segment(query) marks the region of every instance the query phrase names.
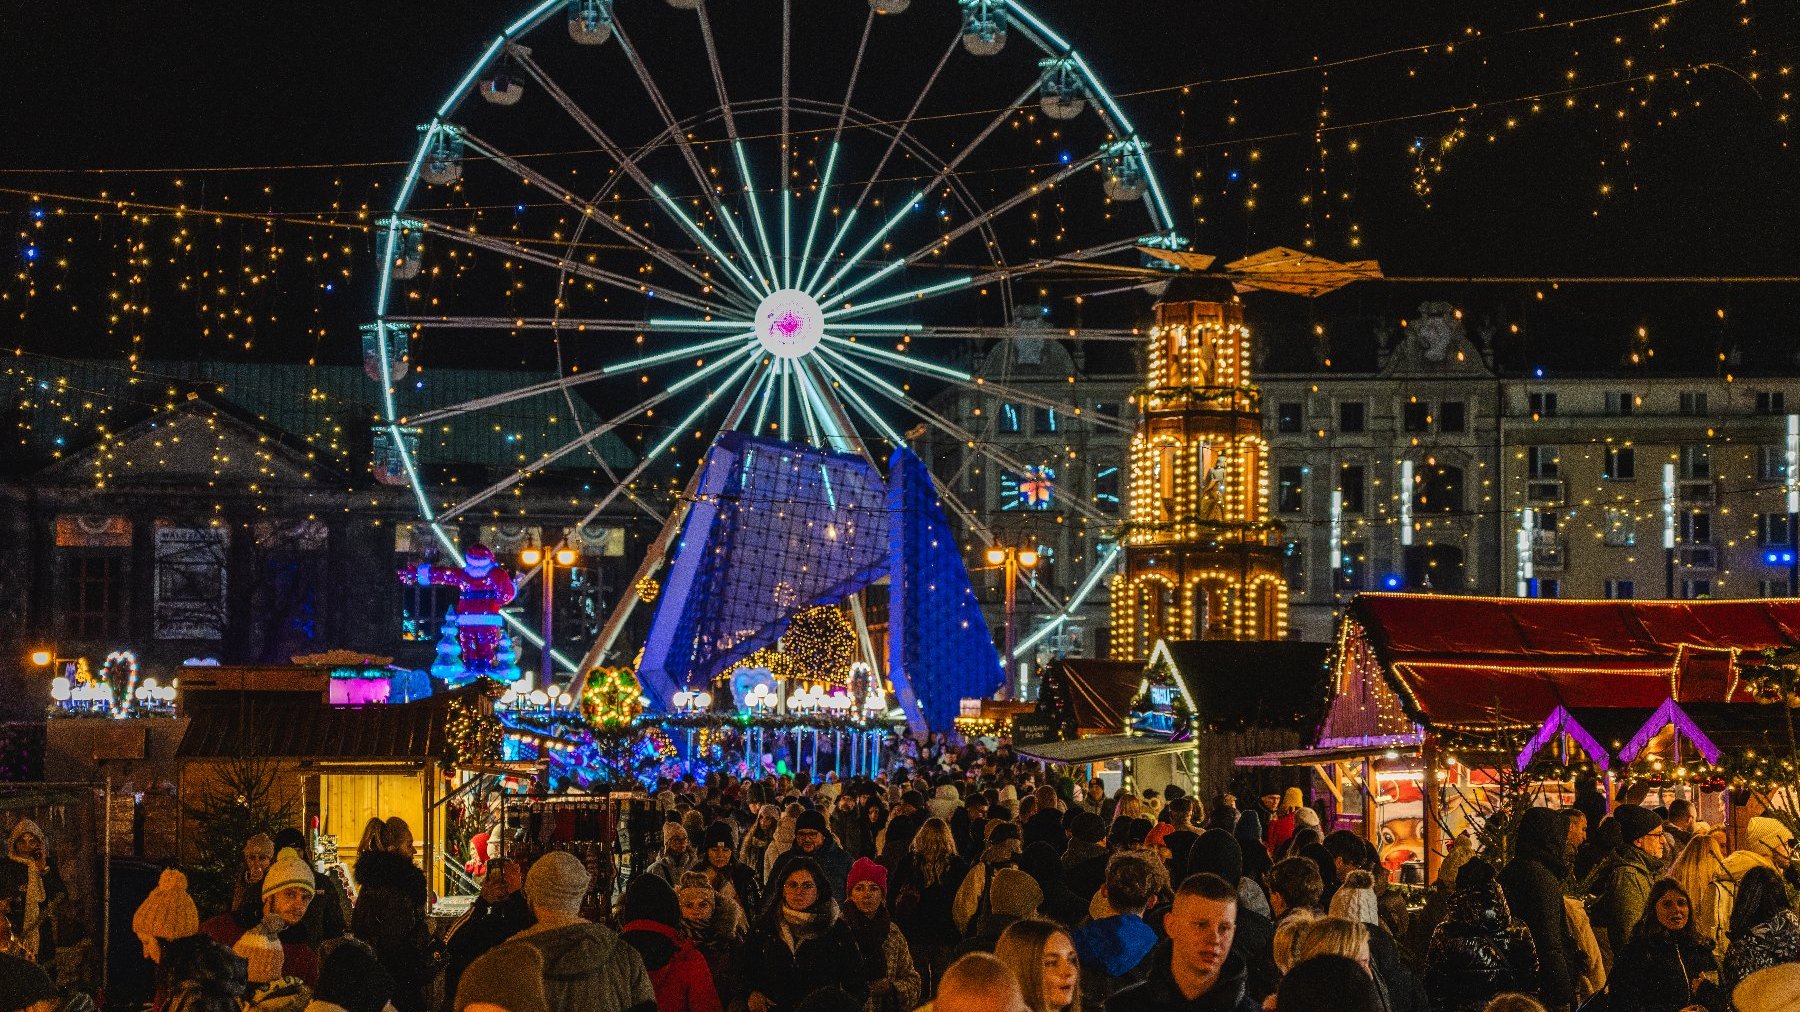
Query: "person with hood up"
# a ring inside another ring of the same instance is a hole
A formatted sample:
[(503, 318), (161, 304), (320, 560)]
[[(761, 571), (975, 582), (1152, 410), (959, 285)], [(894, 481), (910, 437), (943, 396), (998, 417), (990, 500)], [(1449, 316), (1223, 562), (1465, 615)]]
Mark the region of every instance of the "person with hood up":
[(781, 875), (769, 883), (773, 894), (741, 950), (735, 971), (741, 999), (750, 1012), (792, 1012), (813, 992), (834, 986), (841, 988), (860, 1005), (866, 1001), (868, 975), (861, 952), (831, 893), (828, 878), (814, 859), (800, 855), (787, 863)]
[(705, 958), (721, 1003), (728, 1004), (736, 991), (735, 981), (731, 978), (738, 950), (749, 927), (743, 913), (733, 901), (720, 895), (704, 872), (688, 872), (676, 892), (680, 906), (682, 933), (690, 940)]
[(1742, 846), (1725, 857), (1724, 869), (1729, 881), (1722, 882), (1716, 905), (1716, 927), (1722, 934), (1731, 922), (1737, 891), (1736, 885), (1751, 868), (1760, 867), (1773, 871), (1779, 877), (1784, 877), (1793, 860), (1793, 833), (1779, 820), (1766, 816), (1755, 816), (1749, 819), (1741, 839)]
[(1577, 981), (1584, 963), (1569, 936), (1561, 881), (1568, 872), (1563, 858), (1568, 834), (1566, 820), (1555, 810), (1533, 806), (1523, 814), (1515, 831), (1511, 858), (1498, 877), (1507, 904), (1528, 929), (1539, 961), (1538, 991), (1551, 1011), (1570, 1008), (1574, 1001)]
[(913, 962), (922, 975), (927, 995), (953, 959), (958, 930), (953, 917), (954, 899), (968, 865), (959, 857), (949, 826), (942, 820), (929, 818), (912, 838), (910, 848), (894, 869), (890, 881), (890, 905), (894, 918), (912, 947)]
[(766, 866), (764, 858), (773, 840), (776, 828), (781, 816), (781, 811), (775, 804), (765, 803), (755, 808), (755, 820), (744, 834), (738, 848), (738, 859), (744, 866), (753, 870), (760, 876)]
[(1100, 1010), (1113, 995), (1148, 978), (1152, 966), (1149, 957), (1157, 943), (1158, 933), (1143, 919), (1156, 878), (1144, 859), (1136, 855), (1119, 855), (1110, 862), (1101, 894), (1113, 915), (1091, 921), (1074, 931), (1071, 936), (1079, 962), (1083, 1007), (1089, 1010)]
[(887, 905), (887, 871), (869, 858), (860, 858), (853, 864), (848, 881), (850, 899), (843, 910), (843, 915), (865, 963), (869, 984), (865, 1012), (909, 1012), (919, 1003), (923, 981), (913, 961), (907, 939), (892, 921)]
[(1099, 815), (1086, 811), (1080, 811), (1071, 817), (1068, 828), (1068, 844), (1061, 857), (1065, 882), (1071, 891), (1085, 902), (1091, 899), (1103, 884), (1109, 856), (1104, 843), (1106, 836), (1106, 823)]
[[(580, 858), (563, 851), (551, 851), (534, 862), (526, 877), (525, 890), (537, 923), (508, 940), (535, 948), (542, 959), (543, 988), (549, 1012), (653, 1012), (657, 998), (641, 957), (612, 930), (584, 919), (580, 912), (592, 881)], [(465, 989), (476, 967), (472, 964), (460, 985)]]
[(1650, 1012), (1678, 1012), (1699, 1005), (1713, 1012), (1725, 1012), (1725, 994), (1714, 979), (1719, 966), (1712, 953), (1711, 941), (1696, 931), (1688, 895), (1676, 881), (1664, 878), (1653, 884), (1643, 918), (1616, 956), (1607, 993), (1612, 1007)]
[(852, 860), (850, 856), (830, 833), (825, 817), (818, 811), (805, 811), (796, 819), (793, 849), (784, 854), (777, 860), (774, 870), (767, 883), (770, 887), (785, 876), (786, 866), (795, 860), (805, 858), (814, 862), (819, 868), (831, 890), (831, 899), (841, 901), (845, 895), (845, 885)]
[(1021, 833), (1016, 823), (995, 821), (989, 823), (987, 845), (975, 862), (971, 864), (956, 891), (952, 912), (958, 931), (966, 935), (973, 932), (973, 924), (985, 910), (993, 873), (1000, 869), (1016, 867), (1018, 855), (1022, 852)]
[(256, 832), (247, 839), (242, 849), (242, 864), (233, 880), (231, 908), (236, 909), (260, 903), (260, 889), (262, 880), (277, 852), (277, 845), (268, 833)]
[(392, 996), (393, 982), (370, 948), (355, 939), (339, 938), (329, 944), (321, 961), (319, 981), (305, 1012), (382, 1012)]
[(1532, 938), (1524, 923), (1513, 917), (1490, 864), (1479, 858), (1469, 858), (1458, 871), (1449, 901), (1446, 919), (1434, 927), (1427, 952), (1425, 986), (1433, 1012), (1480, 1012), (1494, 995), (1531, 987), (1537, 976), (1538, 962)]
[(1028, 844), (1020, 854), (1018, 868), (1030, 875), (1045, 896), (1040, 910), (1043, 915), (1067, 927), (1073, 927), (1084, 919), (1087, 911), (1088, 901), (1072, 892), (1064, 882), (1062, 867), (1055, 849), (1050, 844), (1041, 841)]
[(986, 899), (986, 908), (970, 920), (965, 939), (958, 948), (959, 955), (974, 951), (991, 952), (1005, 928), (1020, 920), (1037, 916), (1044, 897), (1036, 883), (1028, 874), (1015, 867), (1000, 867), (993, 871)]
[(789, 802), (778, 819), (769, 845), (764, 851), (763, 869), (764, 883), (768, 882), (781, 859), (793, 848), (797, 822), (800, 816), (805, 810), (796, 802)]
[(694, 851), (689, 833), (681, 822), (670, 821), (662, 823), (662, 853), (647, 869), (648, 874), (658, 877), (672, 889), (684, 873), (695, 868), (698, 862), (698, 856)]
[(639, 953), (655, 993), (658, 1012), (721, 1012), (722, 1006), (705, 956), (681, 931), (682, 915), (675, 891), (657, 875), (642, 875), (633, 880), (622, 900), (619, 913), (620, 937)]
[(47, 962), (54, 947), (50, 932), (43, 930), (50, 925), (59, 904), (67, 895), (66, 886), (50, 853), (48, 838), (35, 821), (21, 818), (13, 827), (8, 838), (8, 860), (0, 863), (0, 899), (5, 901), (12, 932), (28, 958)]
[(1255, 1012), (1260, 1006), (1246, 994), (1247, 971), (1241, 958), (1231, 953), (1237, 908), (1236, 887), (1214, 875), (1204, 873), (1192, 875), (1177, 888), (1174, 902), (1165, 921), (1167, 940), (1151, 951), (1149, 974), (1144, 981), (1117, 993), (1104, 1004), (1105, 1012)]
[(1723, 961), (1721, 982), (1727, 994), (1734, 994), (1739, 983), (1755, 972), (1784, 963), (1800, 963), (1800, 921), (1789, 905), (1785, 888), (1780, 877), (1769, 868), (1755, 867), (1746, 872), (1737, 885), (1736, 899), (1729, 924), (1730, 941)]
[(1247, 989), (1251, 997), (1260, 1001), (1273, 992), (1279, 980), (1273, 957), (1274, 922), (1271, 918), (1246, 907), (1241, 900), (1244, 891), (1242, 850), (1233, 836), (1219, 829), (1210, 829), (1198, 837), (1189, 849), (1185, 865), (1188, 874), (1211, 873), (1234, 885), (1240, 896), (1232, 951), (1244, 960), (1248, 972)]
[(1660, 876), (1667, 840), (1661, 819), (1653, 812), (1639, 805), (1624, 804), (1616, 806), (1612, 815), (1624, 844), (1600, 860), (1595, 872), (1591, 891), (1597, 897), (1589, 907), (1592, 921), (1609, 962), (1623, 949), (1635, 927), (1642, 921), (1653, 882)]

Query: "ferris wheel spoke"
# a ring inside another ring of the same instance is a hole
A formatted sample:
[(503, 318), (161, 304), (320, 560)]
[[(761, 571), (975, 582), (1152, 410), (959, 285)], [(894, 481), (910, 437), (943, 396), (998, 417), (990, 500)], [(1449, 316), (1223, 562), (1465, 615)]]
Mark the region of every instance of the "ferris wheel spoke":
[(751, 352), (747, 349), (734, 355), (728, 355), (692, 373), (658, 393), (542, 455), (536, 460), (439, 514), (440, 522), (452, 519), (518, 485), (572, 453), (591, 445), (593, 441), (617, 428), (627, 421), (651, 409)]
[(1111, 342), (1137, 342), (1142, 340), (1142, 331), (1130, 328), (1055, 328), (1050, 331), (1023, 331), (1016, 327), (951, 326), (885, 322), (872, 323), (846, 320), (833, 324), (831, 332), (834, 336), (883, 335), (900, 335), (910, 339), (927, 339), (1005, 341), (1051, 336), (1073, 340)]
[(872, 6), (867, 16), (827, 156), (826, 164), (819, 183), (810, 222), (800, 258), (794, 272), (794, 280), (798, 282), (805, 278), (810, 269), (812, 252), (840, 152), (842, 136), (876, 16)]
[[(608, 365), (600, 369), (546, 381), (406, 417), (401, 420), (406, 425), (419, 426), (551, 393), (565, 391), (606, 378), (683, 359), (742, 344), (746, 339), (755, 337), (753, 333), (742, 333)], [(725, 357), (735, 358), (735, 354)]]
[(533, 330), (548, 330), (582, 332), (667, 333), (692, 333), (739, 329), (748, 325), (743, 321), (709, 320), (686, 320), (659, 318), (631, 320), (596, 318), (558, 317), (480, 317), (391, 315), (384, 318), (389, 322), (404, 324), (422, 329)]
[(712, 313), (716, 307), (686, 295), (649, 286), (640, 280), (554, 254), (532, 249), (514, 241), (491, 237), (429, 220), (415, 220), (419, 228), (428, 234), (434, 234), (466, 245), (512, 257), (631, 292), (683, 306), (702, 313)]
[(773, 254), (742, 139), (738, 130), (733, 106), (725, 85), (723, 68), (718, 56), (718, 52), (706, 4), (702, 1), (696, 8), (702, 36), (724, 123), (743, 185), (753, 224), (770, 277), (776, 274)]
[(826, 379), (830, 381), (829, 386), (837, 399), (853, 406), (872, 427), (896, 447), (906, 445), (904, 439), (878, 412), (873, 409), (861, 395), (823, 356), (815, 358), (814, 363)]
[[(1099, 162), (1101, 156), (1097, 153), (1070, 165), (1046, 180), (1034, 183), (1006, 200), (986, 209), (979, 215), (967, 221), (902, 258), (891, 262), (833, 297), (835, 301), (843, 302), (892, 273), (912, 265), (937, 251), (946, 249), (954, 242), (970, 232), (983, 227), (996, 218), (1033, 198), (1051, 190), (1065, 180)], [(933, 187), (940, 180), (934, 180)]]
[(959, 387), (977, 392), (1003, 396), (1014, 401), (1063, 413), (1097, 426), (1123, 432), (1131, 432), (1135, 427), (1130, 423), (1087, 412), (1078, 405), (1060, 401), (948, 367), (920, 357), (903, 355), (884, 349), (848, 341), (828, 334), (825, 339), (843, 351), (875, 359), (916, 374), (945, 379)]
[[(757, 275), (758, 285), (747, 285), (744, 293), (754, 300), (771, 292), (772, 288), (762, 275), (753, 252), (729, 211), (720, 200), (714, 185), (700, 163), (691, 143), (637, 50), (630, 41), (622, 22), (615, 18), (614, 29), (623, 50), (688, 166), (707, 201), (731, 238), (738, 253)], [(658, 188), (658, 195), (673, 207), (673, 202)]]
[(698, 285), (702, 296), (716, 294), (725, 302), (749, 309), (749, 303), (735, 292), (728, 289), (721, 289), (694, 267), (664, 248), (643, 238), (634, 230), (607, 214), (590, 202), (550, 179), (506, 152), (463, 129), (460, 134), (467, 146), (551, 195), (587, 219), (595, 222), (621, 238), (635, 248), (655, 258)]
[[(821, 345), (821, 351), (862, 379), (884, 396), (961, 441), (977, 452), (1015, 472), (1022, 473), (1031, 466), (987, 442), (849, 357)], [(1097, 509), (1065, 493), (1063, 499), (1068, 508), (1089, 518), (1110, 523), (1111, 519)], [(1044, 481), (1058, 494), (1066, 492), (1052, 478)]]
[[(887, 238), (904, 220), (915, 212), (915, 207), (928, 196), (1030, 99), (1039, 89), (1039, 82), (1035, 79), (1011, 105), (1004, 108), (926, 184), (918, 189), (815, 294), (823, 302), (846, 274), (864, 262), (864, 258)], [(841, 301), (874, 283), (904, 263), (896, 262), (857, 283), (836, 298)]]
[(1005, 267), (978, 275), (968, 275), (929, 286), (867, 302), (824, 312), (823, 318), (835, 321), (861, 315), (874, 310), (899, 303), (955, 293), (1065, 265), (1135, 248), (1138, 239), (1130, 238), (1057, 257), (1042, 258), (1014, 267)]
[(902, 140), (908, 133), (920, 110), (952, 56), (961, 45), (961, 38), (959, 33), (951, 42), (914, 102), (906, 117), (892, 133), (889, 144), (861, 190), (856, 200), (838, 228), (820, 261), (810, 283), (803, 287), (809, 291), (817, 290), (817, 283), (831, 263), (836, 250), (846, 235), (860, 210)]

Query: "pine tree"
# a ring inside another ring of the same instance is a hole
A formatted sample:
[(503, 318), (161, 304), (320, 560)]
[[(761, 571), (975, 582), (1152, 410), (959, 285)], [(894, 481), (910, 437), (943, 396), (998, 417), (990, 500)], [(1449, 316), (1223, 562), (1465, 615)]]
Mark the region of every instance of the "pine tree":
[(445, 614), (436, 650), (436, 655), (430, 669), (431, 675), (454, 687), (458, 686), (469, 680), (469, 675), (462, 661), (460, 644), (458, 638), (457, 610), (452, 606)]
[(244, 842), (259, 831), (273, 836), (282, 829), (297, 826), (300, 814), (294, 798), (278, 796), (276, 789), (278, 768), (274, 761), (262, 758), (237, 758), (226, 763), (215, 782), (194, 803), (183, 807), (196, 828), (196, 861), (190, 866), (192, 891), (203, 918), (226, 910), (231, 900), (235, 877), (241, 873)]
[(1067, 741), (1076, 737), (1077, 729), (1070, 691), (1062, 665), (1058, 663), (1053, 663), (1039, 670), (1039, 692), (1036, 714), (1049, 719), (1059, 739)]
[(503, 685), (509, 685), (517, 681), (523, 676), (518, 664), (517, 648), (512, 636), (502, 633), (494, 657), (491, 671), (487, 675)]

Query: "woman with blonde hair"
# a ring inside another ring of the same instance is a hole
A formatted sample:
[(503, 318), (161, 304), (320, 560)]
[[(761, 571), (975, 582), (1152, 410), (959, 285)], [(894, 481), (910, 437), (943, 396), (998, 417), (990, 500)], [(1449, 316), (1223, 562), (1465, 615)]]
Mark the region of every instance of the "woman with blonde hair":
[(1122, 787), (1116, 797), (1116, 803), (1113, 813), (1113, 821), (1116, 822), (1123, 819), (1146, 818), (1142, 800), (1126, 788)]
[(1012, 923), (1000, 935), (994, 950), (995, 956), (1012, 970), (1018, 981), (1026, 1004), (1032, 1012), (1067, 1012), (1080, 1009), (1079, 962), (1071, 937), (1064, 928), (1048, 920), (1029, 918)]
[(1362, 923), (1341, 917), (1328, 916), (1317, 919), (1301, 930), (1293, 951), (1292, 966), (1318, 955), (1334, 955), (1351, 959), (1372, 975), (1368, 928)]
[(954, 921), (953, 906), (957, 891), (968, 870), (967, 863), (959, 856), (947, 821), (934, 817), (926, 820), (913, 836), (910, 847), (894, 869), (888, 894), (893, 919), (911, 945), (913, 960), (928, 993), (955, 956), (955, 946), (960, 936)]
[(1719, 923), (1718, 914), (1723, 894), (1733, 879), (1724, 863), (1724, 856), (1715, 837), (1708, 833), (1696, 833), (1682, 849), (1671, 864), (1665, 876), (1680, 885), (1690, 898), (1692, 927), (1713, 949), (1715, 956), (1721, 955), (1726, 947), (1725, 926)]

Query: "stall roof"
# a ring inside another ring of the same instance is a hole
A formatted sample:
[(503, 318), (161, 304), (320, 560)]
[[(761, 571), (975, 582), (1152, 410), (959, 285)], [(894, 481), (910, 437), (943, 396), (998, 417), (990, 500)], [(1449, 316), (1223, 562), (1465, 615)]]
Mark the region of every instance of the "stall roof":
[(233, 758), (243, 756), (331, 761), (358, 760), (362, 761), (423, 760), (447, 755), (447, 727), (449, 711), (442, 696), (407, 704), (335, 707), (316, 700), (304, 702), (274, 694), (272, 699), (258, 699), (256, 693), (222, 694), (233, 698), (222, 705), (189, 705), (184, 712), (191, 722), (176, 755), (183, 759)]
[(1142, 681), (1143, 667), (1142, 662), (1068, 658), (1060, 661), (1077, 728), (1115, 730), (1123, 728), (1132, 702)]
[(1233, 731), (1247, 727), (1300, 728), (1304, 740), (1319, 721), (1326, 696), (1328, 644), (1287, 641), (1162, 640), (1153, 648), (1151, 664), (1165, 656), (1191, 697), (1200, 720), (1213, 731)]
[(1131, 759), (1193, 750), (1197, 747), (1193, 740), (1173, 741), (1158, 736), (1117, 734), (1093, 736), (1064, 741), (1044, 743), (1016, 748), (1021, 757), (1032, 760), (1067, 765), (1078, 765), (1116, 759)]
[(1748, 701), (1750, 695), (1738, 682), (1738, 654), (1800, 645), (1800, 600), (1581, 601), (1398, 594), (1361, 594), (1352, 602), (1347, 620), (1357, 625), (1408, 718), (1432, 728), (1534, 727), (1556, 707), (1655, 707), (1672, 696), (1683, 704)]
[(1384, 757), (1390, 752), (1406, 755), (1417, 755), (1419, 745), (1415, 743), (1384, 746), (1345, 746), (1328, 748), (1279, 751), (1240, 757), (1233, 761), (1237, 767), (1288, 767), (1318, 765), (1369, 758)]

